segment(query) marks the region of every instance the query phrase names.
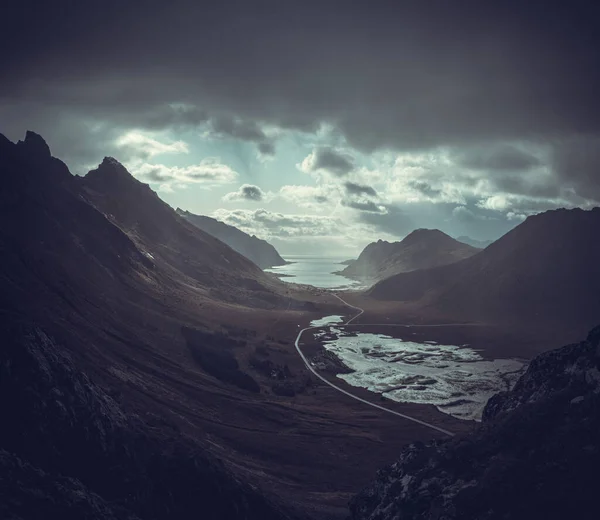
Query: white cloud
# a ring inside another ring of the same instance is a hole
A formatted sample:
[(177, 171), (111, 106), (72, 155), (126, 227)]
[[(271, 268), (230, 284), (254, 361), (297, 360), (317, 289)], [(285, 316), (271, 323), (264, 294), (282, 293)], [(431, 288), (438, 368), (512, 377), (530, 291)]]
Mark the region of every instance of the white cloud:
[(156, 183), (160, 183), (162, 191), (168, 191), (169, 189), (182, 188), (190, 184), (199, 184), (208, 187), (233, 183), (238, 180), (238, 173), (228, 166), (220, 162), (218, 158), (206, 158), (198, 164), (183, 167), (169, 166), (163, 164), (135, 163), (127, 166), (131, 173), (145, 182)]
[(174, 141), (167, 143), (161, 142), (153, 138), (138, 131), (129, 131), (117, 138), (115, 144), (120, 151), (132, 156), (143, 159), (147, 159), (161, 154), (174, 153), (189, 153), (188, 145), (182, 141)]
[(321, 185), (317, 186), (299, 185), (287, 185), (280, 187), (279, 196), (286, 201), (291, 202), (301, 207), (313, 208), (317, 208), (327, 203), (335, 205), (340, 197), (335, 186), (326, 187)]

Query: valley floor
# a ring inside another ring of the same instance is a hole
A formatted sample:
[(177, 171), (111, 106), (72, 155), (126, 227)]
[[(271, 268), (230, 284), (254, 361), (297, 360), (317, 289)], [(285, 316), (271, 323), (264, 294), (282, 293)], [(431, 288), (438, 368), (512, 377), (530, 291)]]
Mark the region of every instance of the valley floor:
[[(213, 389), (215, 406), (210, 416), (203, 412), (193, 413), (186, 407), (181, 409), (180, 418), (187, 423), (187, 428), (204, 435), (212, 451), (255, 483), (315, 518), (342, 518), (347, 516), (347, 500), (373, 478), (377, 470), (396, 457), (404, 444), (444, 437), (442, 433), (371, 407), (344, 395), (309, 374), (302, 360), (294, 348), (294, 340), (299, 330), (315, 319), (333, 314), (352, 317), (358, 312), (341, 304), (332, 293), (308, 287), (297, 287), (290, 290), (312, 300), (315, 308), (309, 312), (283, 311), (276, 313), (257, 313), (252, 316), (252, 324), (240, 322), (240, 326), (254, 326), (259, 337), (271, 337), (267, 357), (274, 365), (286, 365), (295, 380), (307, 378), (311, 381), (304, 390), (292, 396), (278, 396), (271, 392), (246, 396), (223, 387)], [(424, 328), (421, 332), (423, 338), (452, 344), (469, 343), (481, 348), (485, 357), (493, 357), (497, 349), (509, 347), (520, 353), (524, 347), (498, 334), (498, 330), (483, 326), (455, 327)], [(469, 431), (475, 423), (456, 419), (438, 411), (434, 406), (400, 403), (385, 399), (384, 406), (454, 433)], [(326, 378), (352, 394), (377, 404), (382, 404), (381, 395), (348, 385), (333, 374), (323, 374)], [(352, 323), (388, 318), (367, 305), (364, 314)], [(247, 367), (252, 352), (251, 348), (240, 352), (240, 362)], [(354, 305), (365, 304), (358, 296), (344, 293), (344, 298)], [(392, 328), (383, 325), (372, 330), (393, 335)], [(305, 347), (308, 357), (316, 351), (309, 341)]]

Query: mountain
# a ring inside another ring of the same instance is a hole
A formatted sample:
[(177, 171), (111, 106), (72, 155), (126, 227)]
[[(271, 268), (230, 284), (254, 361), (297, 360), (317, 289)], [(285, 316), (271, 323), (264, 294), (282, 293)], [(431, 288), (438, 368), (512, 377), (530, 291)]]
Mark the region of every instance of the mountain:
[(495, 241), (491, 240), (477, 240), (467, 236), (463, 235), (456, 238), (457, 241), (467, 244), (479, 249), (483, 249)]
[(175, 430), (165, 434), (154, 424), (126, 412), (97, 385), (76, 368), (62, 346), (34, 325), (13, 324), (0, 327), (3, 341), (0, 357), (0, 416), (4, 419), (0, 432), (0, 517), (8, 519), (56, 518), (73, 519), (86, 518), (91, 520), (197, 518), (200, 507), (204, 518), (248, 518), (282, 520), (289, 517), (249, 486), (241, 483), (215, 458), (199, 450), (193, 441)]
[(114, 158), (105, 158), (98, 168), (89, 172), (85, 177), (77, 178), (82, 188), (82, 196), (126, 234), (146, 257), (160, 263), (171, 271), (185, 274), (210, 291), (220, 300), (244, 302), (245, 296), (239, 293), (241, 288), (253, 292), (261, 292), (268, 299), (268, 292), (272, 285), (268, 277), (250, 261), (210, 234), (191, 224), (165, 203), (145, 184), (137, 180)]
[(597, 238), (600, 233), (600, 207), (588, 211), (559, 209), (528, 217), (525, 221), (479, 253), (454, 264), (395, 275), (374, 285), (367, 293), (372, 298), (380, 300), (394, 300), (409, 304), (423, 314), (430, 311), (443, 314), (446, 319), (508, 324), (521, 329), (525, 324), (531, 328), (538, 326), (578, 334), (592, 326), (600, 315), (600, 242)]
[(206, 216), (198, 215), (177, 208), (177, 214), (186, 219), (194, 225), (230, 246), (233, 249), (244, 256), (249, 259), (262, 269), (270, 268), (276, 266), (285, 265), (286, 261), (282, 258), (273, 246), (264, 240), (260, 239), (253, 235), (252, 236), (242, 231), (235, 227)]
[[(265, 384), (244, 360), (252, 353), (257, 329), (271, 327), (279, 308), (303, 309), (304, 301), (291, 299), (287, 288), (226, 245), (181, 218), (147, 186), (133, 178), (121, 164), (109, 158), (84, 178), (74, 177), (63, 162), (53, 157), (44, 139), (31, 131), (16, 145), (0, 134), (0, 220), (0, 333), (2, 340), (0, 355), (0, 517), (22, 519), (42, 517), (157, 520), (197, 518), (199, 510), (206, 518), (289, 518), (275, 503), (275, 491), (264, 490), (252, 475), (266, 476), (250, 440), (237, 436), (241, 425), (262, 431), (280, 414), (281, 402), (270, 406), (262, 394)], [(256, 442), (262, 446), (270, 434), (264, 432)], [(269, 474), (271, 488), (278, 477)], [(220, 419), (226, 409), (227, 421)]]
[(547, 352), (535, 358), (512, 390), (492, 397), (484, 410), (482, 426), (472, 433), (447, 441), (414, 444), (404, 447), (397, 461), (379, 472), (375, 481), (352, 500), (350, 505), (352, 520), (464, 519), (515, 520), (576, 518), (584, 520), (597, 518), (597, 469), (600, 463), (600, 444), (598, 438), (600, 420), (600, 326), (591, 331), (585, 341)]
[(379, 240), (366, 246), (357, 259), (339, 273), (345, 276), (365, 280), (380, 280), (396, 274), (448, 264), (464, 259), (478, 252), (476, 248), (460, 242), (438, 230), (418, 229), (409, 234), (400, 242), (390, 242)]

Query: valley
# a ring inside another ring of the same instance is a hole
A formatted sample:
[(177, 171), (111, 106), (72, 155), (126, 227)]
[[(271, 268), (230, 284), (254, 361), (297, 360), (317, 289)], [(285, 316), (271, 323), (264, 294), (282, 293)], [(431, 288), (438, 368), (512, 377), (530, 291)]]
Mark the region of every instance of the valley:
[[(332, 271), (342, 260), (287, 263), (270, 271), (289, 270), (291, 277), (278, 278), (162, 201), (150, 187), (136, 179), (120, 162), (108, 157), (84, 177), (76, 177), (51, 152), (42, 137), (30, 131), (16, 144), (0, 135), (0, 165), (8, 182), (2, 188), (0, 240), (3, 290), (0, 294), (0, 324), (5, 343), (0, 353), (0, 412), (9, 419), (0, 435), (0, 463), (8, 476), (1, 484), (22, 494), (11, 507), (21, 511), (33, 495), (45, 507), (73, 509), (73, 497), (84, 497), (77, 507), (112, 510), (117, 518), (162, 520), (194, 517), (193, 502), (198, 499), (218, 519), (243, 510), (246, 518), (301, 519), (346, 519), (349, 503), (407, 444), (452, 442), (478, 435), (491, 413), (486, 399), (497, 392), (510, 394), (518, 372), (535, 365), (534, 356), (582, 337), (598, 311), (595, 233), (599, 211), (548, 212), (531, 218), (482, 251), (466, 250), (468, 256), (447, 264), (448, 240), (442, 236), (444, 264), (392, 274), (365, 290)], [(547, 221), (567, 243), (588, 253), (581, 260), (563, 252), (544, 231)], [(424, 254), (418, 237), (437, 240), (441, 235), (419, 231), (403, 254), (403, 263)], [(557, 264), (532, 274), (530, 257), (555, 255)], [(450, 242), (450, 250), (465, 253), (464, 247)], [(63, 475), (75, 480), (58, 486)], [(193, 482), (194, 494), (190, 496), (186, 482)], [(471, 397), (467, 412), (460, 407)]]

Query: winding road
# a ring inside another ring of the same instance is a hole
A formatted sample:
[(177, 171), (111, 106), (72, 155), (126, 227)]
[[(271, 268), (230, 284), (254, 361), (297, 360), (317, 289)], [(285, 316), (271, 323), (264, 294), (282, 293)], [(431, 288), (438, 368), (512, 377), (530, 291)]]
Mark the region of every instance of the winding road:
[[(317, 371), (310, 363), (303, 353), (300, 347), (300, 341), (303, 333), (311, 330), (320, 329), (324, 326), (318, 326), (316, 327), (307, 327), (299, 331), (295, 341), (295, 347), (309, 371), (319, 379), (332, 388), (346, 395), (367, 405), (397, 416), (437, 431), (449, 436), (455, 436), (452, 432), (408, 415), (400, 413), (357, 396), (338, 386), (328, 380)], [(335, 325), (339, 327), (348, 325), (364, 313), (364, 309), (351, 305), (334, 293), (333, 295), (345, 305), (360, 312), (341, 325)], [(372, 326), (377, 324), (362, 324), (360, 325)]]

